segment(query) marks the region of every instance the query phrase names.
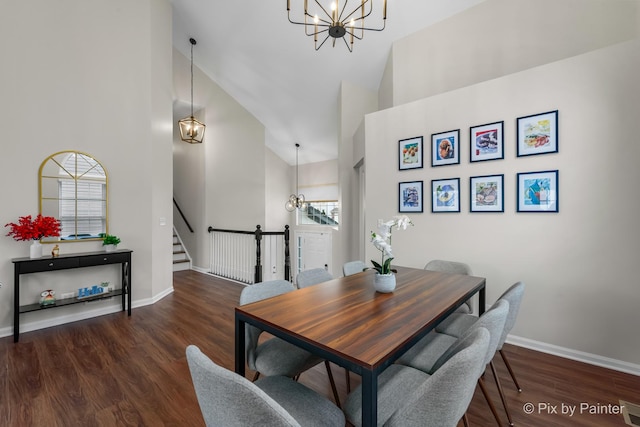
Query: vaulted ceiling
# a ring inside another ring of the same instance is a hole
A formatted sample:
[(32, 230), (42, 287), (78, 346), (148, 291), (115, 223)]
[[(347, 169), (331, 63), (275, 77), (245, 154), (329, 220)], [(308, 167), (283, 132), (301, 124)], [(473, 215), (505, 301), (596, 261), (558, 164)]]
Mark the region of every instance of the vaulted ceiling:
[[(341, 81), (347, 81), (377, 92), (392, 42), (475, 5), (485, 0), (388, 0), (386, 29), (381, 32), (366, 32), (363, 40), (355, 42), (352, 54), (340, 40), (333, 48), (329, 41), (316, 52), (312, 37), (305, 36), (304, 27), (288, 23), (285, 0), (171, 0), (173, 11), (173, 45), (186, 56), (190, 56), (189, 37), (197, 39), (194, 63), (260, 121), (266, 127), (266, 145), (289, 164), (295, 164), (295, 142), (301, 143), (300, 164), (338, 158), (338, 96)], [(291, 0), (292, 10), (301, 11), (302, 0)], [(381, 9), (382, 0), (373, 0), (375, 14)], [(372, 16), (370, 26), (378, 26), (380, 15)]]

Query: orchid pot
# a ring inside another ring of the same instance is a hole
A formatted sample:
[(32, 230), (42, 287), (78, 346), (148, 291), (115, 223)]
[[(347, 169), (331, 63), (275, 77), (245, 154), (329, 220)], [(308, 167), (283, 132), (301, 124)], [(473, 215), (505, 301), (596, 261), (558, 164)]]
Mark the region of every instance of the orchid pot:
[(384, 293), (389, 293), (394, 291), (396, 287), (396, 277), (394, 273), (382, 274), (376, 273), (374, 281), (374, 287), (377, 292)]

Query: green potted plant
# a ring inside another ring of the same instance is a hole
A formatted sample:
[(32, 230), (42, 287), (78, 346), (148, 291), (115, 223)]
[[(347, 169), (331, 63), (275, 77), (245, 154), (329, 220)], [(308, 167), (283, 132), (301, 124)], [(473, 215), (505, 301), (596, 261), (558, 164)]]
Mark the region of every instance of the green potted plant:
[(103, 237), (103, 246), (105, 247), (105, 251), (110, 252), (116, 250), (117, 246), (121, 241), (121, 239), (115, 235), (105, 234)]

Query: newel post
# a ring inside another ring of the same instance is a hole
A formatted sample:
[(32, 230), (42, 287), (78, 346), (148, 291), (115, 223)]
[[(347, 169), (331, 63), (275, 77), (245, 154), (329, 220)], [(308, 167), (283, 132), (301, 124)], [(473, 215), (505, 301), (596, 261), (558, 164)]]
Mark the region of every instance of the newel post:
[(261, 247), (262, 233), (261, 226), (257, 225), (255, 230), (256, 248), (256, 262), (254, 279), (254, 283), (262, 282), (262, 276), (261, 253)]
[(291, 282), (291, 273), (290, 250), (290, 245), (289, 247), (290, 235), (289, 226), (285, 224), (284, 239), (284, 248), (285, 258), (284, 263), (285, 261), (284, 270), (284, 279)]

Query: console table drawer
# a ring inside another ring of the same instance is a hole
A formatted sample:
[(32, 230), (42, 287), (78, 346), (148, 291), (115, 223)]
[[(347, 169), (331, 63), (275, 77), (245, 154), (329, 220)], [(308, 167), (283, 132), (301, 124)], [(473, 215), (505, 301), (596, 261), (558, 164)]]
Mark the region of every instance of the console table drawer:
[(79, 259), (80, 267), (89, 266), (93, 266), (106, 264), (123, 263), (130, 261), (130, 253), (104, 253), (106, 254), (86, 256)]
[(77, 258), (61, 258), (59, 259), (51, 259), (39, 260), (20, 263), (20, 273), (23, 274), (25, 273), (42, 272), (64, 269), (75, 268), (79, 267), (79, 262)]

